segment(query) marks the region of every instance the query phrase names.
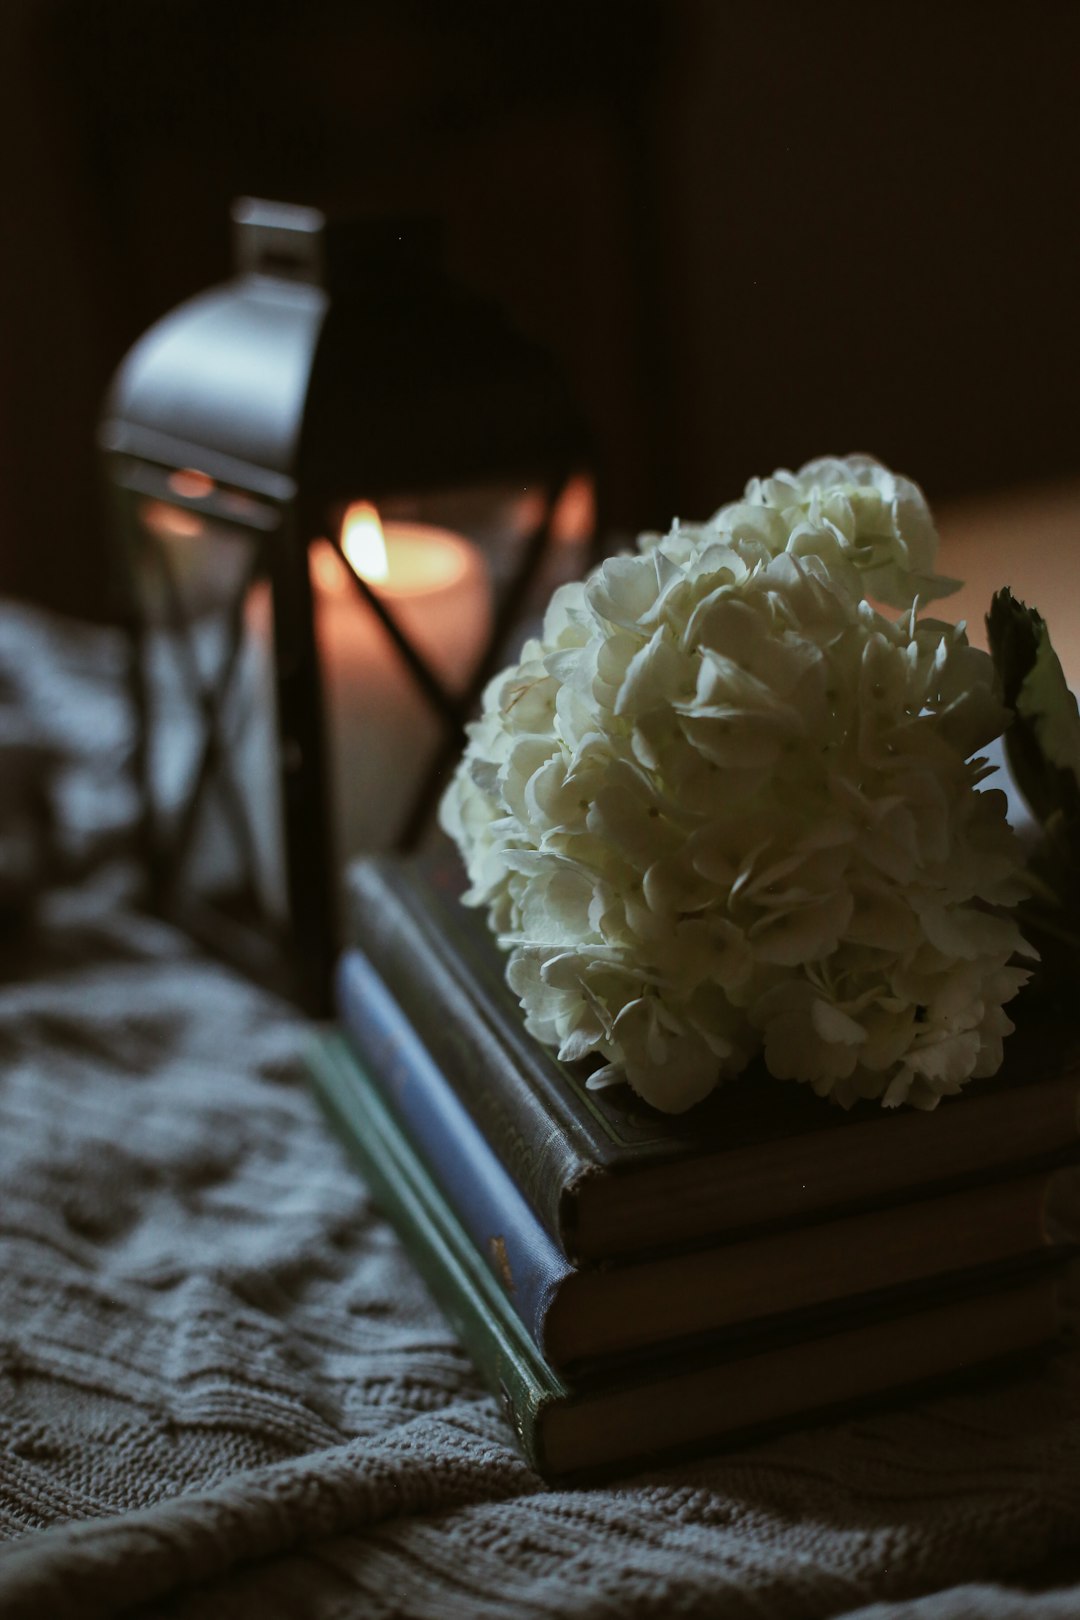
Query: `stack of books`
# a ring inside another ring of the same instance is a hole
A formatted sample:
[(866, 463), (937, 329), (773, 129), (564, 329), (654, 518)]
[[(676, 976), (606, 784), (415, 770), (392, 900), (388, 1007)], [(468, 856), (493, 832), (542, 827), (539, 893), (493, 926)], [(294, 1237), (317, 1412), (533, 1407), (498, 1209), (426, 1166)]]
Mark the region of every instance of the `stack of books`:
[(319, 1043), (311, 1063), (321, 1097), (379, 1200), (482, 1373), (502, 1396), (529, 1459), (546, 1478), (573, 1476), (710, 1447), (802, 1417), (852, 1409), (886, 1392), (911, 1389), (1045, 1345), (1057, 1332), (1073, 1246), (1080, 1134), (1080, 1045), (1061, 1035), (1013, 1036), (1003, 1072), (927, 1114), (865, 1104), (845, 1114), (801, 1087), (749, 1072), (679, 1119), (655, 1113), (624, 1088), (590, 1093), (582, 1068), (564, 1065), (528, 1037), (482, 919), (460, 907), (454, 862), (372, 857), (351, 870), (352, 940), (338, 967), (339, 1028)]

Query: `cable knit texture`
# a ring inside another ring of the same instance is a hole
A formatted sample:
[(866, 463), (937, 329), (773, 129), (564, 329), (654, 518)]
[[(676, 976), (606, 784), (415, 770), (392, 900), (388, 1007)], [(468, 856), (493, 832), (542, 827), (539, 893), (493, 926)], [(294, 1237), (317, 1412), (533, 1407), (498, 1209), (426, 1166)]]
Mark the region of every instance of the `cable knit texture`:
[[(1060, 1620), (1080, 1614), (1080, 1587), (1070, 1587), (1069, 1551), (1080, 1543), (1080, 1434), (1075, 1415), (1076, 1363), (1066, 1348), (1041, 1365), (944, 1397), (591, 1489), (546, 1490), (522, 1462), (508, 1428), (325, 1126), (303, 1078), (304, 1023), (286, 1008), (202, 958), (173, 932), (124, 908), (105, 868), (96, 879), (44, 897), (36, 931), (5, 943), (0, 1008), (0, 1616), (12, 1620), (123, 1615), (187, 1620), (375, 1617), (529, 1617), (720, 1616), (737, 1620), (971, 1620)], [(125, 802), (106, 790), (105, 739), (123, 753), (115, 646), (107, 637), (64, 640), (24, 614), (0, 616), (0, 672), (9, 674), (7, 696), (71, 753), (60, 796), (86, 866), (96, 826), (114, 855)], [(88, 724), (71, 727), (65, 695), (72, 683)]]

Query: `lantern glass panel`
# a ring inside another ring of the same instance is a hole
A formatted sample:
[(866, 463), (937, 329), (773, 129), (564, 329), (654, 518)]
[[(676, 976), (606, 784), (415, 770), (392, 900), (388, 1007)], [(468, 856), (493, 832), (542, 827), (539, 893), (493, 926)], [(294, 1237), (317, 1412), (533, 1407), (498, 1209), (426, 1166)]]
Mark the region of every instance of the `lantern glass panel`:
[(152, 846), (168, 855), (160, 875), (163, 883), (189, 907), (208, 906), (264, 928), (268, 920), (283, 923), (287, 912), (275, 704), (273, 617), (270, 585), (265, 573), (265, 553), (280, 522), (277, 510), (242, 491), (224, 489), (190, 470), (174, 473), (142, 467), (134, 484), (161, 486), (152, 493), (129, 489), (132, 574), (140, 606), (141, 693), (146, 710), (144, 780)]
[[(460, 726), (485, 678), (535, 630), (553, 588), (581, 572), (593, 525), (592, 484), (586, 476), (561, 473), (542, 481), (503, 480), (435, 490), (365, 492), (384, 529), (389, 571), (385, 576), (349, 556), (349, 518), (360, 502), (329, 502), (324, 527), (307, 545), (326, 734), (332, 869), (337, 880), (353, 855), (411, 844), (423, 832), (461, 744)], [(164, 881), (172, 894), (265, 927), (288, 924), (289, 892), (283, 823), (282, 764), (297, 739), (281, 735), (276, 708), (275, 614), (268, 564), (269, 549), (281, 543), (282, 513), (266, 500), (220, 484), (194, 469), (164, 470), (131, 460), (125, 477), (133, 575), (139, 600), (146, 746), (145, 776), (153, 843), (162, 854)], [(427, 672), (431, 686), (419, 678), (354, 576), (360, 572)]]
[[(487, 674), (516, 652), (524, 635), (536, 629), (544, 604), (557, 584), (580, 573), (592, 528), (592, 486), (588, 479), (560, 477), (546, 483), (510, 481), (418, 492), (368, 491), (362, 501), (334, 505), (328, 527), (336, 541), (317, 540), (309, 553), (325, 708), (337, 873), (356, 854), (413, 843), (423, 831), (461, 743), (460, 722), (468, 713)], [(433, 694), (410, 666), (349, 573), (363, 577), (442, 690)], [(370, 520), (376, 513), (387, 551), (372, 562)]]

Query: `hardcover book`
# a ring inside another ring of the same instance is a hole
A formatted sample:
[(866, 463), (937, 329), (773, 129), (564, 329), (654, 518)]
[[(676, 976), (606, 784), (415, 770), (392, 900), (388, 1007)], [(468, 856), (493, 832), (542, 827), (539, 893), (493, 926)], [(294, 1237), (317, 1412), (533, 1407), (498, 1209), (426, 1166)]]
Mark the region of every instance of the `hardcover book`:
[(810, 1218), (871, 1209), (1040, 1169), (1076, 1158), (1080, 1136), (1080, 1043), (1060, 1028), (1019, 1031), (1007, 1041), (1001, 1073), (941, 1102), (933, 1114), (866, 1103), (847, 1111), (828, 1105), (806, 1088), (751, 1070), (684, 1115), (667, 1117), (638, 1102), (626, 1086), (592, 1093), (581, 1065), (566, 1065), (528, 1036), (516, 1001), (503, 982), (503, 964), (480, 916), (460, 905), (461, 874), (455, 856), (419, 860), (388, 856), (357, 861), (349, 871), (351, 936), (379, 973), (438, 1067), (551, 1237), (571, 1262), (614, 1258), (698, 1243), (736, 1231), (794, 1226)]
[(344, 1040), (334, 1033), (317, 1040), (310, 1053), (311, 1074), (325, 1107), (417, 1266), (487, 1382), (501, 1396), (528, 1459), (548, 1479), (604, 1470), (707, 1448), (806, 1416), (851, 1410), (888, 1391), (918, 1387), (945, 1376), (1035, 1348), (1054, 1337), (1072, 1286), (1070, 1269), (1061, 1266), (997, 1281), (993, 1288), (971, 1282), (950, 1292), (948, 1299), (903, 1312), (879, 1310), (793, 1338), (790, 1332), (767, 1334), (707, 1352), (606, 1365), (575, 1381), (564, 1379), (542, 1358), (400, 1126)]
[(1048, 1246), (1066, 1246), (1077, 1225), (1071, 1214), (1080, 1173), (1074, 1165), (1032, 1173), (899, 1205), (622, 1263), (573, 1266), (534, 1213), (368, 959), (355, 948), (342, 955), (337, 974), (337, 1002), (341, 1024), (379, 1090), (538, 1347), (553, 1365), (562, 1367), (746, 1326), (780, 1315), (797, 1316), (889, 1290), (942, 1285), (960, 1273), (1044, 1258)]

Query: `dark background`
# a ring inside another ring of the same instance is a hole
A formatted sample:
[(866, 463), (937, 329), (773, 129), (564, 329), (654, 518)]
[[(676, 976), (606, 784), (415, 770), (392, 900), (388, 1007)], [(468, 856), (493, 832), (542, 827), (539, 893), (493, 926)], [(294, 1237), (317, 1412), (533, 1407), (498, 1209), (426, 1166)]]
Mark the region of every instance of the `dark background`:
[(451, 263), (563, 356), (596, 429), (612, 522), (629, 530), (706, 515), (754, 474), (822, 453), (866, 449), (919, 479), (935, 499), (1080, 471), (1077, 338), (1080, 7), (1070, 4), (764, 4), (425, 0), (260, 0), (5, 0), (0, 23), (0, 133), (5, 159), (0, 305), (0, 590), (98, 617), (107, 611), (106, 568), (92, 436), (108, 376), (140, 331), (179, 300), (229, 274), (228, 204), (242, 192), (313, 203), (335, 211), (431, 211), (446, 219)]

